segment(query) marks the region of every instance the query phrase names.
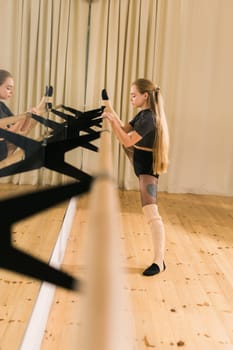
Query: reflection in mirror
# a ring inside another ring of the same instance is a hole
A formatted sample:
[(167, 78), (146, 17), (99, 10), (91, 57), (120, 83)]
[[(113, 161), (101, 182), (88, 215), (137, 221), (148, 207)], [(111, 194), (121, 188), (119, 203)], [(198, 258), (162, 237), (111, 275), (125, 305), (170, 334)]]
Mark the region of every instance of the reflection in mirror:
[[(91, 154), (98, 152), (97, 144), (102, 123), (102, 109), (96, 100), (86, 106), (89, 46), (91, 17), (91, 1), (22, 1), (6, 2), (1, 0), (1, 13), (6, 15), (8, 22), (0, 21), (0, 30), (3, 31), (4, 25), (10, 27), (6, 40), (1, 36), (0, 41), (5, 50), (0, 68), (5, 75), (0, 83), (1, 112), (0, 117), (0, 199), (3, 208), (6, 200), (29, 193), (37, 193), (47, 188), (54, 189), (54, 185), (58, 185), (61, 194), (66, 196), (65, 201), (48, 208), (46, 206), (48, 200), (54, 198), (54, 193), (43, 199), (46, 210), (16, 221), (15, 217), (17, 210), (22, 213), (25, 209), (25, 204), (14, 205), (14, 209), (8, 205), (8, 218), (12, 217), (12, 222), (4, 223), (4, 209), (1, 214), (1, 234), (5, 241), (1, 241), (2, 255), (7, 258), (7, 250), (4, 254), (4, 245), (26, 253), (47, 264), (51, 262), (58, 241), (63, 243), (59, 248), (64, 250), (68, 228), (63, 226), (71, 201), (66, 199), (88, 191), (92, 180), (91, 171), (83, 165), (83, 153), (78, 152), (80, 148)], [(35, 302), (43, 286), (41, 282), (25, 274), (21, 275), (12, 271), (8, 271), (2, 258), (0, 285), (0, 315), (1, 320), (0, 341), (2, 348), (19, 349), (30, 320)], [(72, 177), (72, 185), (80, 185), (80, 191), (73, 190), (67, 195), (67, 189), (60, 186)], [(35, 197), (27, 205), (35, 208)], [(16, 266), (20, 261), (10, 252)], [(59, 269), (62, 263), (53, 264)], [(62, 255), (60, 250), (57, 258), (61, 259)], [(54, 91), (50, 91), (51, 83), (54, 87)]]
[[(1, 348), (19, 349), (26, 330), (28, 326), (31, 316), (41, 288), (41, 282), (29, 276), (16, 273), (5, 268), (0, 267), (0, 315), (1, 319), (0, 336)], [(23, 252), (27, 252), (41, 261), (48, 262), (54, 249), (57, 239), (58, 234), (62, 226), (68, 203), (66, 201), (47, 210), (34, 215), (21, 221), (15, 223), (11, 228), (11, 239), (13, 247)], [(39, 190), (39, 186), (27, 185), (1, 184), (0, 189), (0, 197), (2, 201), (7, 197), (15, 198), (16, 196), (25, 194), (27, 192)], [(1, 237), (5, 236), (7, 233), (4, 228), (4, 225), (1, 225)], [(4, 258), (4, 252), (1, 250), (1, 257)], [(1, 243), (1, 249), (4, 249), (2, 242)], [(1, 223), (5, 220), (1, 217)], [(20, 206), (17, 210), (21, 211)]]
[[(50, 102), (47, 102), (47, 96), (44, 96), (36, 107), (31, 108), (29, 111), (22, 114), (14, 116), (9, 113), (10, 116), (1, 118), (0, 121), (0, 136), (2, 136), (2, 142), (0, 168), (0, 177), (12, 175), (37, 168), (39, 168), (39, 163), (36, 168), (34, 164), (35, 164), (37, 156), (37, 149), (35, 145), (40, 143), (38, 141), (43, 140), (45, 136), (41, 137), (37, 141), (30, 137), (28, 135), (38, 122), (44, 125), (46, 120), (45, 118), (49, 108)], [(22, 166), (24, 162), (28, 162), (27, 166)], [(26, 160), (29, 156), (32, 160)], [(1, 105), (5, 107), (3, 103)], [(46, 91), (49, 90), (47, 87)]]
[[(30, 132), (36, 125), (36, 120), (32, 118), (32, 114), (43, 115), (46, 111), (46, 104), (45, 97), (43, 97), (37, 106), (32, 108), (26, 112), (22, 114), (14, 116), (13, 112), (7, 107), (6, 102), (12, 97), (13, 93), (14, 85), (14, 81), (13, 77), (10, 72), (0, 69), (0, 136), (2, 136), (0, 140), (0, 169), (15, 163), (23, 159), (25, 150), (20, 146), (24, 139), (20, 136), (27, 136)], [(14, 175), (13, 171), (11, 174)]]
[[(55, 101), (75, 108), (82, 109), (84, 80), (83, 73), (83, 67), (85, 60), (86, 34), (88, 3), (82, 2), (40, 1), (20, 0), (6, 2), (1, 0), (1, 16), (0, 29), (3, 34), (6, 27), (10, 28), (5, 37), (1, 35), (0, 42), (5, 51), (1, 53), (1, 64), (0, 69), (5, 72), (0, 80), (0, 172), (21, 162), (27, 158), (25, 148), (28, 141), (31, 152), (32, 142), (37, 142), (36, 146), (42, 146), (41, 142), (50, 138), (51, 129), (44, 121), (56, 121), (63, 124), (65, 120), (51, 114), (51, 108)], [(41, 287), (41, 282), (30, 277), (18, 274), (0, 267), (1, 276), (0, 281), (0, 316), (1, 320), (0, 335), (0, 343), (3, 348), (19, 349)], [(69, 199), (44, 211), (15, 223), (11, 227), (11, 242), (13, 246), (47, 263), (49, 262), (62, 227)], [(30, 192), (36, 192), (48, 186), (62, 183), (64, 177), (57, 172), (43, 167), (37, 167), (33, 171), (9, 173), (0, 175), (0, 202)], [(55, 87), (55, 95), (53, 100), (42, 98), (47, 87), (52, 83)], [(6, 231), (3, 224), (1, 235), (6, 237)], [(86, 144), (91, 147), (91, 140), (86, 140)], [(77, 166), (77, 154), (73, 163)], [(76, 39), (79, 32), (81, 41)], [(0, 222), (4, 222), (3, 214)], [(37, 159), (35, 154), (33, 161)], [(39, 121), (38, 117), (44, 118)], [(77, 28), (77, 23), (81, 29)], [(29, 204), (33, 206), (33, 201)]]

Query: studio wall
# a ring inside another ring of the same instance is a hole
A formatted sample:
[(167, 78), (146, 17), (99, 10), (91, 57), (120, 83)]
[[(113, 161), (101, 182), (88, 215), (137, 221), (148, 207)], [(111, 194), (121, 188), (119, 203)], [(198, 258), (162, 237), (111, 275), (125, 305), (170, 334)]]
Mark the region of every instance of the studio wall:
[[(1, 42), (0, 66), (11, 71), (15, 79), (15, 94), (10, 105), (15, 114), (22, 112), (39, 101), (44, 92), (45, 85), (49, 83), (54, 86), (54, 104), (64, 103), (81, 110), (99, 107), (101, 103), (101, 89), (107, 88), (115, 109), (124, 122), (130, 120), (135, 112), (129, 104), (129, 91), (131, 82), (140, 77), (150, 78), (160, 85), (165, 101), (165, 105), (171, 140), (170, 149), (170, 164), (167, 174), (160, 177), (160, 191), (233, 195), (233, 113), (231, 93), (233, 86), (233, 50), (231, 42), (233, 1), (229, 0), (97, 0), (90, 1), (80, 0), (0, 0), (0, 18)], [(130, 165), (117, 141), (112, 138), (116, 180), (120, 187), (128, 189), (137, 189), (137, 180)], [(54, 184), (66, 181), (63, 176), (53, 172), (41, 170), (1, 179), (1, 182), (28, 183), (45, 183)], [(68, 160), (91, 173), (97, 161), (96, 154), (78, 149), (66, 155)], [(41, 128), (37, 127), (32, 133), (32, 138), (41, 136)]]

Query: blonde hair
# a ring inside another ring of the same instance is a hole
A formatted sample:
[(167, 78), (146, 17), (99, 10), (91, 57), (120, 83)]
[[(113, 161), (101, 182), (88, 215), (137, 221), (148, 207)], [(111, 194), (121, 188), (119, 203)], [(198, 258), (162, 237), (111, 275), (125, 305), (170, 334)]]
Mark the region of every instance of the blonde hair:
[(131, 85), (135, 85), (141, 94), (148, 93), (148, 101), (149, 107), (153, 113), (155, 120), (155, 124), (157, 132), (153, 149), (153, 170), (155, 174), (159, 174), (164, 173), (167, 171), (169, 160), (168, 161), (169, 143), (169, 134), (167, 122), (165, 113), (164, 109), (164, 105), (163, 98), (159, 86), (154, 85), (152, 81), (145, 79), (138, 79)]

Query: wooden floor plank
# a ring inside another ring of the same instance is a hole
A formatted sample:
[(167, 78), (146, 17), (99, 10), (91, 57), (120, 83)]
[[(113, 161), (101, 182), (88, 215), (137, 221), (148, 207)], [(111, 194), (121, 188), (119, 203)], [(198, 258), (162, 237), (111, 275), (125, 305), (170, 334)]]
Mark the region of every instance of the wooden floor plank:
[[(140, 197), (137, 191), (119, 191), (123, 232), (120, 238), (126, 249), (122, 252), (126, 279), (125, 289), (130, 301), (130, 313), (134, 330), (134, 343), (137, 350), (157, 349), (164, 350), (179, 348), (187, 350), (203, 349), (208, 350), (233, 350), (233, 279), (232, 275), (233, 255), (233, 198), (229, 197), (183, 194), (175, 194), (159, 193), (159, 208), (166, 227), (166, 271), (155, 277), (149, 278), (140, 275), (144, 268), (151, 263), (153, 253), (151, 236), (140, 206)], [(0, 350), (18, 350), (26, 326), (41, 284), (33, 279), (11, 273), (1, 269), (0, 282)], [(84, 294), (66, 291), (61, 288), (57, 288), (41, 349), (46, 350), (81, 349), (80, 338), (83, 327), (83, 300)], [(43, 213), (22, 221), (13, 226), (13, 240), (15, 245), (30, 252), (43, 260), (49, 260), (57, 234), (62, 223), (67, 202)], [(63, 269), (85, 282), (86, 267), (85, 263), (88, 252), (85, 233), (88, 219), (88, 196), (82, 196), (78, 202), (78, 209), (75, 216), (64, 260)], [(30, 190), (30, 186), (10, 186), (1, 184), (0, 189), (0, 198), (12, 195), (21, 191)]]
[[(126, 280), (125, 289), (130, 299), (133, 326), (135, 331), (135, 349), (140, 350), (154, 349), (165, 350), (179, 348), (187, 350), (233, 350), (233, 278), (232, 274), (233, 256), (233, 197), (226, 197), (184, 194), (175, 194), (159, 193), (159, 208), (165, 224), (167, 237), (166, 248), (166, 271), (155, 277), (149, 278), (140, 275), (144, 268), (151, 263), (153, 253), (152, 242), (148, 228), (141, 211), (139, 193), (135, 191), (119, 191), (121, 207), (121, 215), (123, 230), (121, 239), (125, 246), (124, 261)], [(82, 295), (57, 289), (52, 309), (49, 318), (41, 350), (75, 349), (80, 348), (79, 337), (83, 326)], [(84, 248), (86, 227), (88, 214), (88, 196), (81, 198), (68, 244), (64, 262), (64, 268), (79, 277), (85, 279), (86, 267), (84, 263), (87, 252)]]
[[(18, 350), (31, 315), (40, 287), (41, 283), (31, 278), (8, 271), (0, 269), (0, 350)], [(12, 232), (13, 244), (17, 247), (27, 252), (44, 261), (48, 262), (54, 247), (63, 219), (67, 205), (67, 202), (59, 205), (13, 225)], [(11, 197), (17, 194), (37, 190), (38, 186), (16, 186), (18, 185), (0, 184), (0, 199)]]

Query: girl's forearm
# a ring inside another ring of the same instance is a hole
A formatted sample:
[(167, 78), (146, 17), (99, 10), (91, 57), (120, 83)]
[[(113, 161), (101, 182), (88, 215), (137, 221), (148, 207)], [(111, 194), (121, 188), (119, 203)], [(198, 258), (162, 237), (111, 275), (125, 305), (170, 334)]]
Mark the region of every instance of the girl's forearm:
[(112, 125), (113, 132), (114, 132), (117, 138), (122, 145), (126, 147), (129, 147), (133, 145), (130, 135), (125, 132), (118, 121), (115, 121)]
[(121, 144), (127, 148), (132, 146), (136, 143), (141, 139), (141, 136), (135, 132), (132, 128), (130, 124), (127, 124), (123, 126), (122, 127), (118, 119), (116, 119), (115, 115), (112, 113), (108, 112), (104, 112), (102, 116), (105, 118), (108, 118), (111, 123), (112, 129), (117, 138)]

